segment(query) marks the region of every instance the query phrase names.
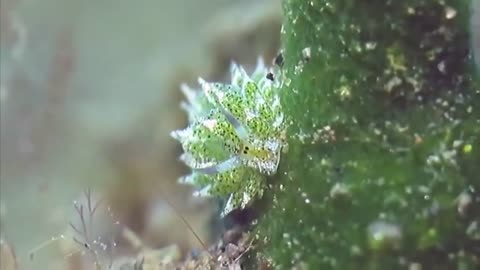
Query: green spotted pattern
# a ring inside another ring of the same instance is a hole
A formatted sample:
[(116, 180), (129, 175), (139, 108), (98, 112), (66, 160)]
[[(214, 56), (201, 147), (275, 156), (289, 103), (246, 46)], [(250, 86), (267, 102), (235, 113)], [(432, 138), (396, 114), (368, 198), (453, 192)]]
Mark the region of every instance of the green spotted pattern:
[(216, 196), (228, 198), (226, 205), (222, 212), (223, 216), (237, 208), (245, 208), (254, 200), (262, 197), (266, 184), (265, 175), (271, 175), (276, 172), (280, 156), (281, 149), (284, 144), (282, 137), (284, 129), (283, 114), (277, 92), (281, 85), (281, 73), (277, 70), (273, 80), (269, 79), (268, 72), (273, 74), (274, 70), (265, 67), (260, 59), (256, 69), (250, 77), (242, 67), (232, 64), (232, 79), (231, 84), (218, 83), (210, 83), (199, 78), (200, 90), (194, 90), (185, 85), (181, 87), (188, 100), (182, 105), (189, 115), (189, 125), (185, 129), (172, 132), (172, 136), (180, 142), (184, 151), (181, 158), (192, 170), (191, 174), (181, 178), (180, 182), (194, 185), (198, 188), (195, 194), (201, 196)]

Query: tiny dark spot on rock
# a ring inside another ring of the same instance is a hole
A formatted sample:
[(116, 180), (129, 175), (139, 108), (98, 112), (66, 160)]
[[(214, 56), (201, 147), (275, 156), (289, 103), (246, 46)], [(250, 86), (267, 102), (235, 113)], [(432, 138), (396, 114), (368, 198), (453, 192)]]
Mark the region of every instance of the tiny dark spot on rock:
[(276, 57), (274, 61), (275, 64), (280, 67), (283, 67), (284, 61), (283, 54), (281, 51)]

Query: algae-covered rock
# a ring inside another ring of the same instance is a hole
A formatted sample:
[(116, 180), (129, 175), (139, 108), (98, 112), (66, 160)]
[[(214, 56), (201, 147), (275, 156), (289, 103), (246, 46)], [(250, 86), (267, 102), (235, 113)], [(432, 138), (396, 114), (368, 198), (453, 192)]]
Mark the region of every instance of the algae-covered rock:
[(434, 269), (476, 269), (480, 263), (480, 87), (473, 68), (468, 27), (471, 2), (466, 0), (376, 1), (342, 0), (284, 0), (283, 52), (286, 80), (280, 95), (287, 123), (288, 151), (282, 155), (277, 175), (270, 180), (270, 188), (266, 193), (265, 214), (259, 218), (257, 233), (260, 254), (272, 260), (276, 269)]

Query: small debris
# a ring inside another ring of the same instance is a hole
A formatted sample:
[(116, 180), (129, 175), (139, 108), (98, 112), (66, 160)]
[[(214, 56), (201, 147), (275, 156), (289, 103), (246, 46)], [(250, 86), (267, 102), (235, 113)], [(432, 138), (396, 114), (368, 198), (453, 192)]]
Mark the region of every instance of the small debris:
[(410, 16), (411, 15), (415, 14), (415, 9), (413, 7), (409, 7), (407, 8), (407, 12)]
[(369, 42), (365, 43), (365, 48), (368, 50), (372, 50), (376, 48), (377, 44), (376, 42)]
[(422, 270), (422, 266), (421, 264), (416, 262), (411, 262), (413, 263), (410, 263), (408, 270)]
[(477, 221), (472, 221), (474, 222), (470, 223), (466, 230), (466, 234), (472, 239), (476, 240), (480, 240), (480, 227)]
[(423, 142), (423, 138), (419, 135), (418, 134), (414, 134), (414, 141), (416, 145), (421, 144)]
[(236, 243), (240, 240), (243, 235), (243, 232), (242, 232), (240, 227), (235, 227), (231, 229), (226, 231), (227, 232), (223, 233), (223, 242), (228, 244), (231, 243)]
[(452, 146), (453, 144), (453, 148), (457, 148), (461, 146), (463, 143), (463, 141), (461, 140), (455, 140), (454, 142), (453, 140)]
[(402, 237), (402, 232), (400, 226), (396, 224), (384, 221), (374, 221), (368, 226), (368, 230), (370, 242), (370, 247), (374, 250), (394, 249), (399, 248), (401, 243)]
[(442, 62), (438, 63), (437, 67), (439, 71), (443, 74), (446, 74), (446, 65), (444, 61), (440, 61)]
[(302, 55), (303, 59), (305, 62), (309, 62), (311, 58), (311, 48), (309, 47), (307, 47), (302, 50)]
[(445, 18), (449, 20), (454, 18), (455, 16), (456, 18), (457, 12), (454, 8), (451, 7), (447, 7), (445, 10)]
[(331, 189), (329, 193), (330, 197), (335, 199), (336, 198), (341, 198), (350, 197), (350, 192), (349, 188), (345, 184), (337, 183), (331, 188)]
[(457, 201), (457, 210), (460, 215), (465, 216), (470, 205), (471, 205), (472, 201), (472, 197), (469, 193), (465, 192), (462, 192), (458, 197), (456, 201)]
[(392, 89), (397, 86), (399, 86), (402, 82), (402, 80), (398, 77), (396, 76), (392, 78), (385, 84), (385, 88), (388, 93), (392, 92)]

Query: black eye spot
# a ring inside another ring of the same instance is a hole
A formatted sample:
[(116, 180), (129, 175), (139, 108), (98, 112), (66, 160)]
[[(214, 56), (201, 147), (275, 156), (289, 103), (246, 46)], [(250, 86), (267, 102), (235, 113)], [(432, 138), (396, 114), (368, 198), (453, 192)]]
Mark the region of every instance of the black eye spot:
[(274, 80), (274, 76), (273, 73), (269, 72), (266, 76), (266, 78), (272, 81)]

